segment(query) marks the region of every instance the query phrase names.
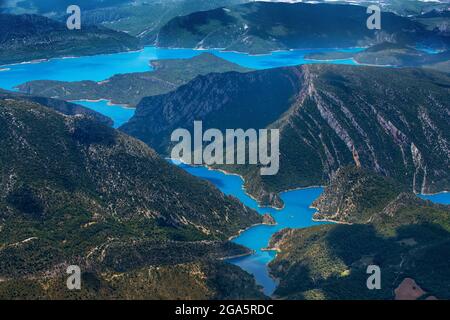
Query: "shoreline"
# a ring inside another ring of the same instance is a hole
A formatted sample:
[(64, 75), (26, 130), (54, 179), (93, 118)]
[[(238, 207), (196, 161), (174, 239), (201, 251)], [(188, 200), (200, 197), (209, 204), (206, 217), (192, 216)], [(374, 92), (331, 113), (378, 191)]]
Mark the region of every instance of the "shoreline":
[(269, 56), (275, 53), (291, 52), (300, 51), (315, 51), (320, 52), (325, 50), (329, 50), (347, 52), (352, 52), (348, 50), (358, 50), (363, 51), (369, 47), (358, 47), (338, 48), (334, 47), (328, 48), (311, 48), (279, 49), (268, 51), (267, 53), (253, 54), (248, 52), (233, 50), (226, 50), (226, 48), (194, 48), (172, 47), (161, 47), (154, 45), (143, 45), (142, 48), (135, 50), (113, 52), (111, 53), (101, 53), (82, 55), (78, 56), (76, 55), (62, 56), (58, 56), (47, 58), (36, 59), (17, 62), (0, 65), (0, 68), (10, 66), (14, 66), (26, 64), (36, 64), (40, 63), (49, 62), (53, 60), (60, 60), (81, 58), (85, 57), (100, 56), (108, 56), (118, 54), (126, 54), (144, 52), (146, 48), (151, 48), (165, 50), (191, 50), (201, 52), (215, 51), (221, 53), (231, 53), (247, 55), (247, 56), (252, 57)]
[(132, 107), (127, 104), (117, 104), (112, 102), (112, 100), (103, 98), (99, 99), (94, 99), (96, 100), (90, 99), (86, 99), (68, 100), (68, 102), (69, 102), (77, 104), (77, 102), (87, 102), (96, 103), (106, 101), (108, 106), (115, 107), (120, 107), (126, 109), (133, 110), (137, 109)]
[(3, 65), (0, 65), (0, 68), (10, 66), (15, 66), (27, 64), (37, 64), (47, 62), (49, 62), (53, 60), (58, 60), (73, 59), (86, 57), (99, 56), (107, 56), (117, 54), (121, 54), (136, 53), (141, 52), (145, 49), (145, 45), (143, 48), (136, 50), (125, 51), (121, 51), (110, 53), (101, 53), (85, 55), (75, 56), (59, 56), (48, 58), (36, 59), (19, 62), (16, 62)]
[(235, 259), (241, 258), (253, 255), (255, 252), (255, 250), (251, 250), (249, 249), (250, 252), (238, 255), (231, 256), (227, 257), (218, 258), (219, 261), (225, 261)]
[[(262, 209), (269, 208), (277, 211), (281, 211), (285, 209), (285, 205), (283, 202), (283, 207), (281, 208), (269, 205), (262, 205), (258, 199), (254, 196), (248, 192), (247, 188), (245, 188), (246, 179), (241, 175), (237, 173), (227, 171), (223, 169), (215, 168), (209, 165), (196, 165), (190, 164), (185, 162), (180, 159), (174, 159), (166, 156), (165, 160), (170, 160), (173, 164), (178, 165), (173, 161), (177, 161), (181, 164), (187, 165), (193, 167), (202, 167), (207, 169), (210, 171), (214, 171), (222, 173), (229, 176), (235, 176), (240, 178), (243, 182), (241, 190), (245, 192), (245, 194), (253, 200), (257, 202), (258, 208)], [(327, 186), (313, 185), (314, 186), (301, 187), (293, 188), (282, 191), (277, 193), (280, 197), (284, 194), (291, 192), (318, 188), (323, 189)]]
[(450, 193), (450, 191), (449, 191), (443, 190), (445, 191), (442, 191), (434, 193), (416, 193), (417, 196), (433, 196), (446, 194)]
[[(220, 259), (220, 260), (236, 265), (230, 260), (254, 256), (259, 252), (274, 252), (274, 257), (267, 263), (262, 266), (270, 279), (272, 280), (275, 286), (274, 291), (266, 295), (273, 298), (274, 297), (274, 293), (279, 285), (280, 280), (272, 274), (269, 264), (276, 259), (278, 255), (281, 251), (269, 247), (269, 243), (267, 246), (254, 250), (242, 245), (250, 250), (250, 252), (245, 254)], [(205, 165), (193, 165), (185, 162), (180, 159), (175, 159), (168, 157), (165, 159), (177, 166), (183, 164), (192, 167), (205, 168), (209, 171), (213, 171), (221, 173), (228, 176), (236, 176), (240, 178), (242, 183), (242, 189), (248, 197), (256, 201), (259, 208), (271, 208), (278, 211), (282, 211), (286, 205), (281, 209), (268, 206), (261, 206), (259, 202), (251, 195), (247, 191), (245, 187), (245, 178), (237, 173), (229, 172), (223, 169), (217, 169), (211, 166)], [(254, 224), (244, 229), (239, 230), (237, 234), (228, 238), (228, 241), (232, 241), (240, 237), (244, 233), (256, 227), (265, 225), (268, 226), (275, 226), (279, 224), (274, 218), (276, 223), (275, 225), (264, 223), (260, 223)], [(289, 189), (279, 193), (280, 195), (298, 190), (304, 190), (318, 188), (323, 189), (323, 186), (309, 186), (305, 187), (301, 187)], [(262, 287), (263, 293), (266, 289), (265, 286), (258, 282), (256, 283)], [(240, 268), (252, 275), (256, 281), (256, 275), (253, 273)], [(323, 222), (321, 221), (316, 221), (313, 217), (310, 221), (317, 222)], [(275, 233), (275, 229), (271, 236), (272, 238)], [(310, 208), (318, 210), (311, 205)], [(303, 228), (295, 228), (296, 231)]]

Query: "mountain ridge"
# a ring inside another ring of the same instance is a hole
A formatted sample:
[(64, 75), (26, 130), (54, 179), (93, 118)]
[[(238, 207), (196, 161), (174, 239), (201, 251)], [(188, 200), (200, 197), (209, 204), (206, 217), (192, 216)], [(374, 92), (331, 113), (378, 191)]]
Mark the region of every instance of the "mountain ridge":
[(398, 179), (400, 183), (409, 185), (412, 191), (425, 193), (438, 192), (447, 189), (449, 179), (443, 169), (449, 166), (448, 146), (450, 139), (444, 128), (448, 120), (449, 75), (443, 73), (418, 69), (388, 69), (375, 67), (320, 65), (306, 65), (299, 67), (291, 67), (251, 72), (244, 74), (230, 73), (201, 76), (167, 95), (145, 98), (138, 104), (135, 116), (120, 129), (140, 139), (165, 155), (169, 154), (171, 132), (179, 127), (192, 130), (193, 120), (202, 120), (204, 128), (216, 128), (220, 130), (230, 128), (280, 128), (280, 172), (275, 176), (260, 176), (258, 169), (251, 166), (217, 165), (222, 170), (240, 174), (244, 177), (246, 190), (264, 205), (282, 206), (277, 193), (287, 190), (314, 185), (326, 185), (333, 174), (342, 166), (355, 164)]
[(153, 71), (116, 75), (110, 78), (100, 82), (88, 81), (70, 82), (43, 80), (38, 80), (20, 84), (17, 88), (22, 92), (67, 100), (76, 100), (85, 99), (94, 100), (105, 99), (110, 101), (115, 104), (124, 104), (129, 106), (133, 106), (139, 103), (141, 99), (145, 97), (159, 95), (167, 93), (190, 81), (199, 75), (205, 75), (213, 72), (218, 73), (231, 71), (244, 72), (250, 71), (250, 69), (244, 68), (208, 53), (204, 53), (190, 59), (156, 60), (149, 61), (154, 69)]
[[(234, 198), (223, 194), (210, 183), (193, 177), (165, 161), (143, 143), (83, 115), (67, 116), (34, 102), (0, 98), (0, 144), (3, 151), (0, 158), (0, 297), (10, 299), (14, 298), (29, 299), (34, 297), (58, 299), (93, 298), (116, 299), (140, 296), (155, 299), (160, 294), (167, 298), (264, 298), (251, 277), (237, 267), (227, 265), (217, 259), (249, 253), (248, 249), (232, 243), (227, 239), (246, 227), (264, 222), (262, 216), (240, 203)], [(81, 266), (86, 283), (81, 292), (71, 293), (66, 290), (66, 267), (73, 264)], [(156, 283), (158, 266), (165, 277), (163, 283)], [(181, 283), (170, 285), (169, 279), (177, 275)], [(205, 277), (195, 277), (195, 270), (204, 273)], [(225, 285), (228, 279), (235, 278), (236, 282)], [(40, 280), (30, 286), (32, 279)], [(147, 276), (153, 281), (145, 283)], [(177, 290), (170, 293), (171, 287)]]
[(421, 24), (412, 20), (387, 12), (383, 12), (383, 30), (369, 30), (366, 25), (368, 16), (366, 7), (351, 5), (268, 2), (253, 2), (245, 4), (195, 13), (185, 16), (174, 18), (160, 29), (157, 41), (158, 46), (171, 47), (219, 48), (232, 51), (238, 51), (257, 54), (280, 50), (308, 48), (362, 47), (390, 40), (403, 44), (417, 45), (421, 44), (433, 47), (449, 47), (449, 39), (427, 29)]
[(20, 15), (0, 14), (0, 64), (2, 65), (25, 62), (34, 60), (77, 55), (92, 55), (104, 53), (113, 53), (127, 51), (137, 50), (141, 48), (138, 40), (124, 33), (111, 30), (102, 27), (83, 25), (82, 30), (69, 30), (64, 23), (41, 16), (28, 14)]

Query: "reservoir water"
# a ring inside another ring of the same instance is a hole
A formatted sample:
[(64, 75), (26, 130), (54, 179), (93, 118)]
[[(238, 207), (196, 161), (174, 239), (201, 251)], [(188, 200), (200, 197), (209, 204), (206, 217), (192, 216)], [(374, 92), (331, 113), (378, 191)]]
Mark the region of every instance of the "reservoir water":
[[(265, 55), (252, 56), (247, 54), (231, 52), (222, 52), (218, 50), (166, 49), (151, 47), (146, 47), (143, 51), (72, 58), (62, 58), (45, 61), (12, 65), (0, 67), (0, 88), (13, 90), (15, 86), (31, 80), (47, 80), (76, 81), (85, 80), (102, 81), (116, 74), (148, 71), (152, 69), (149, 61), (159, 59), (188, 59), (206, 51), (242, 66), (257, 69), (262, 69), (319, 62), (305, 59), (305, 54), (320, 52), (358, 52), (364, 49), (355, 48), (345, 49), (299, 50), (276, 52)], [(277, 226), (256, 226), (244, 232), (233, 241), (254, 250), (254, 254), (229, 261), (254, 275), (258, 283), (263, 287), (266, 294), (271, 295), (277, 286), (276, 281), (269, 276), (267, 264), (275, 258), (275, 253), (262, 250), (268, 246), (270, 237), (276, 232), (285, 228), (304, 228), (320, 224), (311, 220), (315, 210), (310, 208), (311, 204), (323, 192), (322, 188), (314, 188), (285, 192), (281, 196), (285, 203), (285, 209), (277, 211), (271, 208), (260, 208), (255, 200), (249, 197), (243, 189), (243, 181), (240, 177), (233, 175), (228, 175), (218, 171), (213, 171), (203, 167), (192, 167), (178, 163), (183, 169), (196, 176), (210, 181), (226, 194), (235, 196), (246, 205), (256, 210), (261, 214), (270, 213), (277, 222)], [(118, 127), (130, 119), (134, 115), (134, 110), (117, 105), (111, 105), (105, 100), (95, 102), (89, 101), (75, 101), (114, 119), (114, 126)], [(422, 197), (438, 203), (450, 204), (450, 193), (442, 193), (435, 195)], [(342, 60), (326, 61), (334, 64), (357, 64), (352, 59)]]
[[(204, 52), (208, 52), (242, 66), (254, 69), (262, 69), (311, 63), (318, 63), (320, 62), (305, 59), (305, 55), (310, 53), (327, 52), (358, 52), (364, 50), (360, 48), (334, 49), (295, 50), (289, 51), (280, 51), (264, 55), (249, 55), (244, 53), (230, 52), (225, 52), (218, 50), (170, 49), (152, 47), (146, 47), (140, 51), (69, 58), (58, 58), (42, 61), (4, 66), (0, 67), (4, 71), (0, 72), (0, 88), (11, 90), (16, 86), (28, 81), (39, 80), (79, 81), (83, 80), (102, 81), (116, 74), (151, 71), (150, 61), (161, 59), (189, 59)], [(343, 60), (327, 61), (327, 63), (344, 64), (357, 64), (352, 58)]]
[(323, 223), (313, 221), (312, 217), (316, 210), (310, 208), (311, 204), (318, 198), (323, 191), (323, 188), (311, 188), (286, 192), (281, 195), (286, 207), (282, 210), (276, 210), (272, 208), (262, 208), (258, 206), (257, 202), (246, 194), (243, 188), (243, 181), (241, 177), (234, 175), (230, 175), (203, 167), (194, 167), (174, 161), (173, 162), (193, 175), (211, 182), (227, 195), (233, 195), (246, 205), (262, 214), (268, 213), (272, 215), (278, 224), (273, 226), (262, 225), (253, 227), (242, 233), (237, 238), (233, 239), (234, 242), (254, 250), (254, 254), (236, 259), (229, 260), (229, 262), (238, 266), (250, 273), (254, 276), (258, 284), (262, 286), (266, 295), (272, 295), (277, 285), (276, 281), (269, 275), (268, 269), (268, 265), (275, 257), (275, 252), (262, 250), (268, 247), (269, 241), (273, 234), (283, 229), (290, 228), (305, 228)]
[[(306, 55), (312, 53), (341, 52), (361, 52), (364, 48), (328, 49), (318, 49), (279, 51), (263, 55), (252, 55), (235, 52), (226, 52), (218, 50), (169, 49), (149, 46), (140, 51), (67, 58), (56, 58), (48, 60), (23, 63), (0, 67), (0, 88), (13, 91), (17, 85), (34, 80), (54, 80), (71, 82), (84, 80), (103, 81), (116, 74), (121, 74), (154, 70), (149, 61), (165, 59), (188, 59), (206, 52), (211, 53), (226, 60), (248, 68), (257, 69), (263, 69), (304, 64), (322, 63), (343, 64), (355, 65), (357, 63), (352, 59), (317, 61), (305, 59)], [(134, 115), (134, 110), (118, 105), (112, 105), (103, 100), (95, 102), (81, 100), (75, 102), (111, 117), (116, 128), (129, 120)]]
[(133, 116), (135, 112), (135, 108), (129, 108), (124, 106), (112, 104), (106, 100), (95, 101), (77, 100), (72, 102), (86, 107), (109, 117), (114, 121), (113, 128), (117, 128), (125, 123)]
[(431, 195), (420, 195), (420, 197), (426, 200), (429, 200), (435, 203), (447, 205), (450, 205), (450, 192), (441, 192), (443, 193), (439, 193)]

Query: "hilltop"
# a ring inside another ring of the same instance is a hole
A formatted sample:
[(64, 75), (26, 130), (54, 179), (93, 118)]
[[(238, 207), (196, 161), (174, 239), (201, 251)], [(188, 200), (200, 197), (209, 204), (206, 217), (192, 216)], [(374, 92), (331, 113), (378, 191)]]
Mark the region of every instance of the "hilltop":
[[(284, 230), (273, 236), (270, 246), (278, 251), (277, 257), (270, 265), (271, 273), (281, 281), (275, 293), (281, 299), (400, 299), (407, 292), (415, 291), (419, 299), (434, 297), (441, 299), (450, 299), (450, 279), (446, 267), (450, 258), (450, 207), (431, 203), (420, 199), (410, 192), (404, 192), (394, 180), (352, 167), (348, 167), (338, 171), (330, 186), (315, 204), (321, 211), (315, 218), (332, 219), (342, 223), (351, 221), (352, 224), (327, 225), (301, 230)], [(369, 276), (366, 272), (368, 265), (378, 265), (381, 270), (381, 290), (369, 290), (365, 284)]]
[(135, 38), (122, 32), (118, 32), (102, 27), (86, 25), (80, 30), (68, 30), (65, 23), (53, 20), (43, 16), (27, 14), (21, 15), (0, 14), (0, 65), (24, 62), (41, 59), (47, 59), (57, 57), (91, 55), (106, 53), (113, 53), (125, 51), (138, 50), (140, 47), (139, 41)]
[(364, 47), (387, 41), (414, 46), (419, 44), (433, 47), (448, 48), (449, 44), (448, 38), (437, 32), (428, 29), (422, 24), (411, 19), (388, 12), (383, 12), (383, 25), (382, 30), (368, 30), (367, 25), (367, 7), (354, 5), (265, 2), (252, 2), (250, 3), (198, 12), (174, 18), (161, 28), (157, 40), (157, 45), (162, 47), (209, 48), (221, 48), (226, 50), (246, 52), (256, 54), (279, 50), (307, 48), (335, 48)]
[[(94, 120), (81, 115), (67, 116), (36, 103), (8, 98), (0, 101), (0, 145), (3, 151), (0, 156), (0, 294), (1, 298), (125, 298), (130, 297), (151, 298), (223, 298), (262, 297), (252, 278), (237, 267), (227, 265), (216, 259), (248, 253), (247, 249), (226, 241), (240, 230), (262, 221), (262, 217), (233, 198), (223, 194), (211, 184), (193, 177), (162, 159), (152, 150), (142, 143)], [(80, 265), (87, 282), (84, 291), (72, 292), (65, 290), (65, 268), (72, 264)], [(169, 281), (175, 277), (180, 281), (176, 283)]]
[(154, 60), (150, 62), (154, 70), (149, 72), (133, 73), (116, 75), (110, 78), (100, 82), (89, 81), (69, 82), (42, 80), (33, 81), (22, 84), (16, 87), (22, 92), (67, 100), (73, 100), (88, 99), (92, 100), (107, 99), (116, 104), (124, 104), (134, 106), (139, 103), (141, 99), (145, 97), (158, 95), (167, 93), (174, 90), (198, 76), (210, 73), (220, 73), (232, 71), (241, 72), (247, 72), (251, 70), (244, 68), (208, 53), (204, 53), (190, 59)]

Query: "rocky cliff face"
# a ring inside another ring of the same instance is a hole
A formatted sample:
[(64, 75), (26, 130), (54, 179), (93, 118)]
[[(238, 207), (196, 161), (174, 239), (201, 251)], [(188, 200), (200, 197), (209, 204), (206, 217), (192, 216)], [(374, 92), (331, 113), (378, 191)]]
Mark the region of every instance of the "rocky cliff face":
[(449, 188), (450, 157), (448, 124), (450, 120), (449, 100), (450, 94), (450, 77), (445, 74), (417, 69), (387, 69), (383, 68), (322, 65), (305, 66), (252, 72), (245, 74), (230, 73), (208, 75), (194, 80), (175, 91), (165, 95), (145, 99), (138, 105), (136, 115), (122, 130), (140, 139), (164, 154), (168, 154), (170, 133), (177, 128), (191, 129), (194, 120), (202, 120), (204, 128), (244, 128), (277, 128), (281, 129), (280, 152), (280, 172), (274, 176), (259, 176), (259, 168), (250, 166), (221, 166), (222, 169), (239, 173), (245, 177), (247, 190), (265, 204), (282, 205), (276, 193), (289, 189), (314, 185), (325, 185), (339, 168), (349, 165), (370, 169), (377, 173), (394, 178), (412, 191), (425, 193), (445, 190)]
[(121, 130), (145, 142), (163, 154), (168, 154), (171, 133), (174, 129), (181, 128), (192, 129), (195, 120), (202, 120), (204, 127), (224, 129), (229, 128), (262, 128), (278, 119), (281, 114), (288, 110), (300, 88), (302, 79), (298, 70), (293, 68), (244, 73), (233, 72), (222, 74), (211, 74), (199, 77), (178, 89), (165, 95), (144, 98), (137, 106), (135, 115), (128, 123), (121, 127)]

